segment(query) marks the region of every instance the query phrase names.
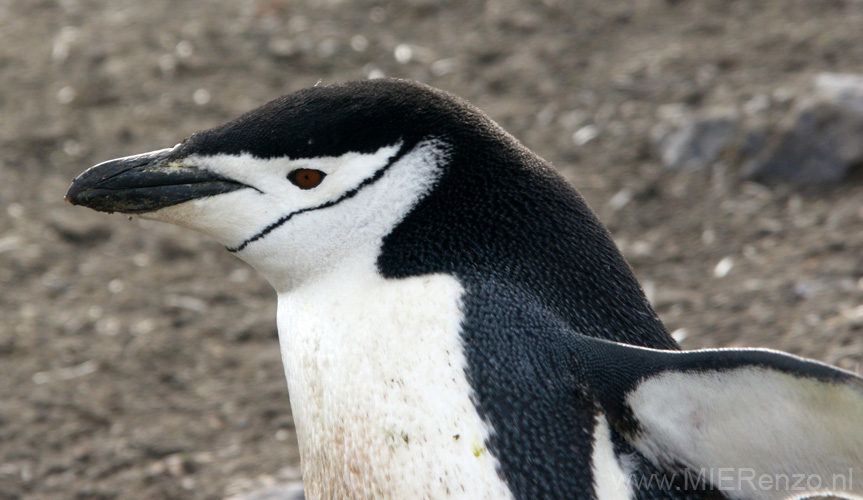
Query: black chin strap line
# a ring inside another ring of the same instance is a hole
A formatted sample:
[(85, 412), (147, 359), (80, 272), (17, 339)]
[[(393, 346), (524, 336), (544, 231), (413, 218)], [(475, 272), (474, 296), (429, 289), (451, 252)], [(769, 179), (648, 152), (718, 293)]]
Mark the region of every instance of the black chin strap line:
[(387, 164), (382, 167), (371, 176), (365, 179), (358, 185), (345, 193), (338, 198), (321, 204), (316, 206), (304, 208), (287, 214), (281, 217), (275, 222), (267, 226), (263, 229), (240, 244), (234, 247), (225, 247), (228, 252), (235, 253), (242, 251), (250, 244), (265, 237), (271, 232), (287, 222), (295, 216), (300, 214), (333, 206), (343, 201), (354, 197), (361, 189), (374, 183), (381, 179), (388, 169), (406, 155), (413, 148), (407, 144), (403, 144), (399, 150), (392, 156), (388, 159)]

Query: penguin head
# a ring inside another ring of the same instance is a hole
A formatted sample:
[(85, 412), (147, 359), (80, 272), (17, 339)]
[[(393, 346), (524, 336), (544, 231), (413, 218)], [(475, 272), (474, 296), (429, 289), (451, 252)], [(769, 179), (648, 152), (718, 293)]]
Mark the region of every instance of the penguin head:
[(383, 237), (428, 193), (443, 174), (455, 135), (465, 128), (465, 118), (486, 122), (474, 109), (456, 97), (417, 83), (397, 80), (375, 80), (309, 88), (274, 100), (222, 126), (194, 134), (173, 148), (113, 160), (96, 165), (75, 179), (66, 197), (69, 202), (107, 212), (121, 212), (192, 228), (215, 238), (282, 288), (349, 259), (375, 259)]
[(517, 295), (524, 295), (585, 334), (657, 347), (674, 346), (607, 231), (578, 194), (549, 164), (530, 151), (474, 106), (453, 95), (416, 82), (382, 79), (313, 87), (277, 99), (226, 124), (195, 134), (173, 148), (104, 162), (76, 177), (66, 196), (67, 201), (101, 211), (126, 213), (189, 227), (210, 235), (259, 271), (282, 293), (306, 280), (350, 266), (363, 266), (389, 279), (444, 272), (479, 287), (498, 282)]

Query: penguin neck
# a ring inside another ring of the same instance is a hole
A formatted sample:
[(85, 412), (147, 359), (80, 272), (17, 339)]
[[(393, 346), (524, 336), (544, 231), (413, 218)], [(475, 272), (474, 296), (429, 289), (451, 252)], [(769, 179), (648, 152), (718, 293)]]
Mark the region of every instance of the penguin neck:
[(562, 319), (571, 329), (587, 335), (649, 347), (673, 349), (677, 347), (648, 302), (636, 279), (606, 230), (577, 192), (546, 163), (519, 145), (511, 143), (509, 148), (499, 148), (497, 154), (482, 158), (455, 154), (449, 171), (459, 174), (444, 176), (436, 187), (384, 240), (378, 266), (386, 277), (403, 277), (438, 272), (454, 274), (466, 284), (469, 293), (483, 283), (494, 283), (528, 297), (545, 310), (541, 313)]
[(339, 252), (328, 249), (317, 252), (308, 252), (303, 249), (296, 252), (291, 252), (293, 246), (287, 243), (281, 246), (286, 249), (282, 254), (270, 251), (266, 255), (243, 258), (258, 271), (271, 285), (279, 297), (285, 296), (302, 295), (305, 291), (329, 284), (338, 288), (342, 283), (365, 279), (375, 267), (376, 250), (372, 248), (353, 248)]
[(438, 274), (387, 280), (369, 266), (347, 266), (305, 282), (279, 295), (279, 338), (303, 466), (304, 481), (309, 498), (444, 498), (448, 491), (465, 491), (467, 498), (511, 498), (509, 491), (497, 472), (498, 462), (484, 447), (492, 431), (476, 411), (471, 400), (471, 388), (465, 376), (467, 363), (460, 334), (462, 285), (452, 275)]

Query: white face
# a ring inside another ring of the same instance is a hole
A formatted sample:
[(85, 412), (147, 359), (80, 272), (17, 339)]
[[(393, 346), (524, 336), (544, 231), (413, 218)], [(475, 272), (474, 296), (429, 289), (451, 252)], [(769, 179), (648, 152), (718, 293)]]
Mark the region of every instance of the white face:
[[(431, 188), (441, 172), (440, 165), (448, 154), (446, 144), (436, 140), (425, 140), (391, 164), (402, 143), (385, 146), (370, 154), (349, 153), (336, 157), (321, 157), (305, 159), (260, 159), (247, 154), (238, 155), (190, 156), (180, 161), (184, 165), (204, 169), (251, 187), (219, 195), (202, 198), (143, 214), (143, 218), (164, 221), (198, 230), (216, 239), (259, 270), (280, 292), (290, 288), (299, 282), (336, 267), (345, 261), (370, 260), (373, 266), (379, 250), (381, 240)], [(321, 172), (324, 179), (314, 187), (304, 189), (289, 179), (292, 174), (305, 169)]]

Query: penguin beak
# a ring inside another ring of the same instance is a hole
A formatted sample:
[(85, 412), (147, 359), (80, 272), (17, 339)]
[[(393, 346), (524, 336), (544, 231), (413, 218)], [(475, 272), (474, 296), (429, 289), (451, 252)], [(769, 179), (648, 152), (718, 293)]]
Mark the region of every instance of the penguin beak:
[(146, 213), (192, 200), (234, 191), (248, 186), (196, 167), (183, 165), (181, 160), (171, 159), (172, 148), (107, 161), (92, 167), (74, 179), (65, 197), (67, 202), (107, 213), (118, 212), (132, 214)]

